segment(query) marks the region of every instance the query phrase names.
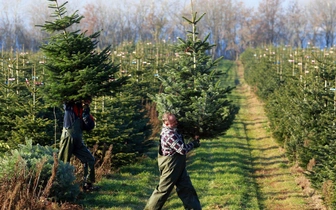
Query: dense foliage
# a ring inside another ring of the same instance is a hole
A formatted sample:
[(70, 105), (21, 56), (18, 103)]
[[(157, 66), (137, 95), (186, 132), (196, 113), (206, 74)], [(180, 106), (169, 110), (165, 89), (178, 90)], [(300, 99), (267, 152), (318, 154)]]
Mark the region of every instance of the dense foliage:
[(73, 30), (75, 24), (79, 24), (83, 16), (79, 16), (76, 12), (67, 16), (67, 11), (65, 6), (67, 2), (59, 6), (57, 0), (53, 0), (49, 8), (54, 10), (52, 17), (56, 18), (52, 21), (46, 21), (42, 29), (51, 34), (46, 43), (41, 48), (46, 57), (45, 69), (47, 74), (45, 87), (45, 93), (49, 100), (58, 104), (65, 102), (82, 100), (88, 98), (114, 95), (125, 81), (125, 77), (116, 77), (116, 73), (119, 69), (117, 65), (112, 62), (108, 58), (111, 51), (109, 46), (99, 52), (96, 51), (98, 40), (100, 33), (97, 32), (87, 36), (87, 35), (79, 30)]
[(322, 192), (327, 205), (334, 209), (336, 206), (336, 199), (335, 192), (336, 188), (335, 151), (336, 147), (335, 143), (336, 135), (335, 128), (336, 124), (336, 93), (335, 89), (336, 81), (336, 72), (335, 53), (333, 49), (325, 49), (321, 50), (313, 47), (306, 49), (292, 49), (284, 47), (261, 49), (250, 49), (244, 53), (241, 57), (245, 67), (245, 73), (246, 81), (255, 88), (256, 92), (265, 103), (271, 129), (279, 144), (286, 149), (287, 156), (293, 163), (297, 163), (304, 168), (314, 187)]
[[(32, 140), (27, 140), (25, 145), (19, 145), (19, 148), (9, 151), (4, 157), (0, 159), (0, 168), (1, 166), (0, 178), (1, 186), (6, 186), (9, 191), (13, 191), (13, 197), (17, 197), (15, 202), (20, 201), (19, 194), (15, 194), (14, 188), (17, 184), (21, 184), (22, 189), (32, 193), (32, 198), (42, 196), (53, 198), (54, 200), (61, 201), (74, 201), (77, 197), (80, 191), (79, 189), (79, 185), (75, 183), (74, 168), (69, 163), (57, 162), (57, 171), (52, 183), (51, 186), (47, 187), (49, 179), (52, 177), (52, 169), (54, 165), (54, 155), (58, 151), (48, 146), (32, 145)], [(49, 189), (49, 192), (44, 190)]]
[(214, 60), (208, 53), (213, 47), (207, 40), (208, 36), (203, 40), (199, 39), (196, 25), (201, 20), (204, 15), (197, 17), (197, 13), (194, 13), (191, 20), (184, 18), (190, 25), (192, 30), (188, 32), (186, 41), (180, 38), (180, 43), (175, 47), (178, 54), (177, 60), (165, 65), (165, 74), (159, 76), (162, 86), (163, 91), (151, 97), (156, 102), (159, 115), (167, 111), (176, 114), (179, 121), (179, 126), (182, 132), (192, 137), (196, 135), (201, 136), (206, 136), (215, 135), (224, 131), (228, 128), (232, 119), (235, 110), (230, 100), (227, 99), (227, 96), (233, 88), (220, 81), (224, 74), (222, 69), (215, 68), (218, 63), (222, 58)]
[[(100, 89), (93, 93), (92, 113), (96, 121), (96, 128), (90, 133), (85, 133), (85, 141), (90, 148), (97, 143), (99, 148), (95, 155), (100, 158), (104, 157), (104, 152), (109, 144), (113, 144), (113, 166), (117, 167), (125, 163), (136, 160), (136, 156), (141, 155), (146, 149), (145, 143), (151, 134), (148, 111), (152, 106), (146, 93), (157, 93), (159, 89), (159, 83), (156, 76), (162, 69), (163, 64), (173, 59), (174, 54), (169, 43), (162, 42), (154, 44), (149, 42), (143, 43), (122, 43), (114, 48), (110, 53), (104, 55), (107, 59), (102, 65), (114, 63), (117, 71), (114, 76), (115, 85), (127, 77), (129, 81), (124, 84), (122, 89), (115, 89), (112, 97), (109, 89), (105, 96), (97, 96), (103, 94)], [(47, 56), (40, 52), (36, 53), (28, 52), (2, 52), (0, 60), (1, 64), (0, 85), (0, 109), (2, 114), (0, 118), (0, 153), (16, 148), (18, 144), (24, 143), (25, 137), (31, 138), (34, 144), (57, 146), (59, 139), (63, 121), (63, 111), (59, 105), (60, 99), (50, 88), (62, 89), (71, 88), (61, 73), (54, 74), (53, 70), (60, 70), (59, 65), (66, 65), (61, 60), (69, 61), (67, 65), (75, 65), (72, 76), (84, 71), (75, 66), (85, 58), (85, 52), (90, 52), (87, 56), (91, 57), (92, 42), (87, 41), (94, 37), (78, 37), (75, 32), (69, 32), (70, 36), (75, 36), (78, 42), (83, 38), (84, 42), (81, 47), (90, 49), (77, 56), (80, 61), (76, 62), (73, 54), (71, 62), (63, 57), (48, 51)], [(63, 50), (63, 54), (71, 53), (67, 51), (66, 42), (61, 41), (62, 35), (58, 34), (58, 43), (65, 46), (59, 47), (55, 42), (51, 42), (51, 46), (43, 45), (50, 50), (52, 46), (55, 51), (59, 52)], [(91, 66), (100, 66), (100, 60), (88, 58), (86, 62), (94, 62)], [(50, 74), (60, 75), (56, 81), (50, 79)], [(87, 80), (92, 83), (96, 78), (91, 75)], [(87, 70), (93, 74), (93, 70), (101, 71), (93, 67)], [(102, 55), (100, 49), (95, 49), (98, 55)], [(76, 49), (80, 50), (79, 44)], [(73, 51), (75, 46), (71, 46)], [(65, 81), (66, 85), (62, 85)]]

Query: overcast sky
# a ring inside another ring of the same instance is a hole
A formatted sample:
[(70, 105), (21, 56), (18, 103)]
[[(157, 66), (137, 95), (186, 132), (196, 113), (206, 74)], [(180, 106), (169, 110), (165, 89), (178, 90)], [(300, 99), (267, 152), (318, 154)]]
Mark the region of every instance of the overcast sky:
[[(32, 4), (33, 2), (33, 5), (38, 5), (47, 7), (46, 5), (50, 3), (46, 0), (18, 0), (12, 1), (4, 0), (0, 0), (0, 7), (2, 11), (1, 12), (5, 12), (6, 14), (10, 16), (13, 10), (14, 11), (15, 10), (20, 11), (21, 9), (23, 15), (25, 14), (25, 10), (28, 10)], [(69, 7), (81, 10), (82, 6), (87, 4), (88, 3), (107, 2), (111, 2), (111, 0), (59, 0), (60, 3), (67, 1), (69, 2)], [(232, 0), (235, 1), (241, 1), (249, 8), (253, 8), (257, 10), (260, 2), (265, 1), (263, 0)], [(115, 5), (120, 5), (124, 4), (129, 5), (133, 2), (137, 2), (141, 1), (148, 2), (156, 1), (161, 2), (159, 0), (119, 0), (115, 2)], [(190, 5), (191, 0), (180, 0), (183, 6), (184, 5)], [(299, 0), (300, 4), (309, 4), (307, 3), (313, 0)], [(287, 1), (288, 2), (293, 0), (283, 0), (284, 4), (282, 5), (286, 8)], [(160, 0), (164, 1), (166, 0)]]
[(259, 4), (260, 0), (241, 0), (246, 6), (251, 7), (257, 8)]

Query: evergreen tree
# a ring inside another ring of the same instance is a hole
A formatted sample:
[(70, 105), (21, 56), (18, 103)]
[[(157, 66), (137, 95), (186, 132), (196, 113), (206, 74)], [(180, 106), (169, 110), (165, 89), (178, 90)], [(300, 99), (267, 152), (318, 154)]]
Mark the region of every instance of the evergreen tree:
[(46, 66), (47, 79), (45, 87), (45, 91), (48, 98), (54, 103), (58, 104), (64, 102), (80, 100), (91, 97), (107, 95), (114, 95), (117, 89), (125, 80), (124, 76), (117, 78), (116, 72), (119, 70), (118, 65), (116, 65), (109, 60), (110, 46), (99, 52), (96, 49), (100, 32), (97, 32), (87, 36), (85, 32), (74, 29), (84, 16), (78, 16), (77, 11), (70, 15), (66, 15), (67, 11), (65, 6), (69, 2), (59, 5), (57, 0), (48, 0), (53, 3), (49, 5), (49, 8), (54, 10), (51, 17), (55, 18), (53, 22), (47, 21), (41, 28), (52, 35), (41, 48), (46, 56)]
[[(1, 80), (4, 79), (5, 83), (0, 85), (0, 98), (2, 116), (0, 117), (1, 137), (1, 141), (5, 142), (5, 148), (16, 148), (19, 144), (24, 143), (26, 137), (32, 139), (33, 143), (38, 143), (42, 145), (51, 144), (51, 136), (53, 135), (52, 122), (45, 115), (47, 111), (41, 98), (42, 95), (40, 89), (36, 83), (36, 75), (40, 75), (40, 71), (36, 72), (36, 61), (27, 58), (25, 53), (16, 53), (5, 54), (3, 54), (2, 63), (7, 63), (7, 65), (3, 65), (3, 72)], [(35, 72), (31, 74), (30, 72)]]
[[(123, 87), (129, 90), (117, 95), (114, 97), (102, 97), (96, 100), (97, 113), (93, 115), (98, 118), (95, 129), (92, 130), (90, 134), (93, 138), (85, 138), (88, 146), (92, 146), (97, 143), (101, 146), (100, 151), (104, 151), (104, 146), (109, 145), (113, 145), (111, 162), (113, 166), (117, 168), (123, 165), (134, 161), (139, 154), (143, 154), (147, 148), (144, 144), (144, 140), (148, 138), (151, 130), (148, 123), (149, 119), (145, 117), (146, 112), (143, 108), (140, 102), (140, 96), (138, 96), (130, 89), (134, 86), (127, 84)], [(97, 156), (101, 156), (98, 152)]]
[[(17, 100), (17, 96), (16, 94), (12, 92), (8, 92), (8, 87), (4, 85), (0, 84), (0, 105), (1, 103), (0, 110), (1, 114), (0, 119), (0, 144), (4, 146), (0, 148), (0, 152), (10, 149), (7, 145), (9, 140), (11, 136), (12, 128), (15, 124), (12, 118), (13, 118), (13, 109), (10, 105), (13, 101)], [(12, 146), (12, 144), (9, 145)]]
[(184, 134), (191, 136), (198, 135), (202, 136), (211, 135), (224, 131), (229, 126), (229, 122), (234, 114), (234, 107), (227, 98), (227, 96), (233, 88), (224, 84), (222, 80), (224, 72), (218, 68), (214, 68), (223, 57), (213, 60), (208, 53), (213, 47), (207, 40), (209, 35), (203, 40), (199, 39), (196, 26), (205, 14), (201, 15), (198, 19), (197, 13), (194, 13), (191, 20), (183, 17), (192, 27), (192, 31), (187, 32), (186, 40), (179, 38), (180, 43), (176, 48), (178, 54), (177, 61), (166, 65), (165, 69), (165, 74), (159, 75), (163, 88), (163, 92), (152, 97), (156, 103), (160, 116), (164, 112), (169, 111), (177, 115), (179, 121), (179, 125)]
[(22, 144), (26, 137), (32, 140), (34, 144), (47, 145), (52, 145), (53, 143), (52, 139), (53, 133), (53, 122), (48, 118), (43, 116), (47, 111), (43, 104), (39, 101), (33, 102), (26, 99), (28, 98), (21, 98), (26, 100), (19, 100), (14, 104), (19, 108), (16, 112), (15, 117), (12, 117), (13, 125), (11, 129), (11, 134), (10, 138), (8, 142), (12, 144), (14, 149), (18, 144)]

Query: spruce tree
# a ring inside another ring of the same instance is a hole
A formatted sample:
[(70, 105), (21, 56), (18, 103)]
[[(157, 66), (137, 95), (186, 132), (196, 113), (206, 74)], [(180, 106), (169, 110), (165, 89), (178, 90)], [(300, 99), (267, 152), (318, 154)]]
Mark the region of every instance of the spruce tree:
[(192, 15), (192, 20), (183, 17), (191, 26), (192, 30), (187, 32), (186, 39), (179, 38), (180, 43), (175, 47), (178, 54), (177, 61), (167, 64), (164, 69), (165, 74), (158, 75), (163, 87), (163, 92), (152, 97), (156, 104), (160, 116), (167, 111), (174, 113), (179, 118), (179, 125), (183, 133), (190, 136), (198, 135), (203, 136), (214, 135), (223, 131), (228, 127), (234, 113), (234, 107), (227, 98), (227, 96), (233, 88), (223, 83), (223, 70), (219, 68), (214, 68), (223, 57), (213, 60), (209, 52), (214, 45), (210, 45), (208, 41), (209, 34), (202, 40), (198, 37), (197, 24), (205, 14), (197, 18), (197, 12)]
[(98, 96), (114, 95), (125, 79), (122, 77), (117, 78), (116, 73), (120, 68), (109, 60), (110, 46), (99, 52), (96, 49), (100, 32), (96, 32), (90, 35), (86, 35), (86, 33), (76, 29), (76, 27), (80, 22), (83, 16), (78, 15), (76, 11), (70, 15), (67, 15), (66, 5), (68, 2), (59, 5), (57, 0), (48, 0), (52, 3), (48, 7), (53, 10), (52, 17), (54, 21), (46, 21), (44, 25), (40, 26), (45, 31), (51, 35), (45, 44), (41, 48), (46, 57), (46, 66), (47, 79), (45, 85), (45, 89), (46, 95), (54, 105), (65, 102), (81, 100), (86, 98)]

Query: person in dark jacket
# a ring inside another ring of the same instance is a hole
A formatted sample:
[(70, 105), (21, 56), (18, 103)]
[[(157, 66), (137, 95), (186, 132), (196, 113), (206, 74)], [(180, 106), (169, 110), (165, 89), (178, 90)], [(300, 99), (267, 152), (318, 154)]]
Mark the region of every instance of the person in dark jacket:
[(97, 187), (92, 185), (95, 181), (95, 159), (94, 157), (85, 145), (83, 141), (83, 130), (89, 131), (93, 129), (95, 125), (94, 120), (90, 113), (90, 107), (91, 100), (89, 99), (82, 102), (84, 103), (78, 102), (74, 103), (74, 102), (65, 103), (64, 106), (65, 113), (64, 114), (64, 120), (62, 133), (60, 143), (60, 148), (58, 158), (64, 162), (69, 162), (73, 154), (82, 162), (84, 168), (83, 183), (83, 190), (87, 191), (97, 189)]
[(160, 146), (158, 156), (158, 162), (160, 173), (160, 182), (154, 190), (145, 207), (145, 210), (161, 210), (175, 185), (177, 194), (182, 201), (185, 209), (202, 210), (201, 205), (196, 192), (192, 184), (189, 176), (186, 170), (186, 154), (193, 149), (201, 146), (197, 135), (192, 142), (187, 144), (185, 143), (182, 135), (177, 130), (177, 121), (175, 115), (170, 113), (165, 113), (162, 118), (163, 126), (160, 136)]

